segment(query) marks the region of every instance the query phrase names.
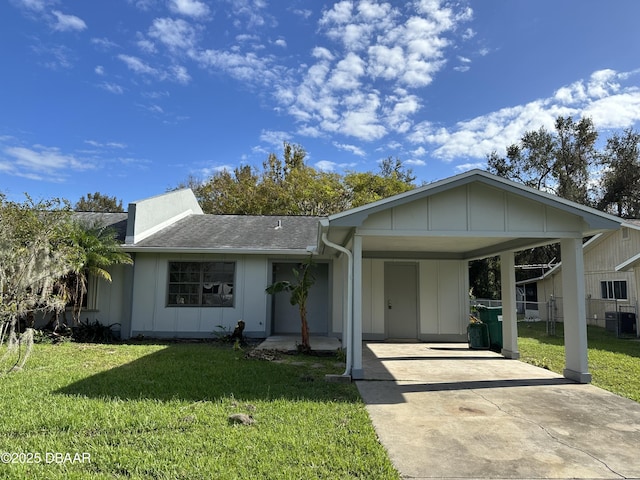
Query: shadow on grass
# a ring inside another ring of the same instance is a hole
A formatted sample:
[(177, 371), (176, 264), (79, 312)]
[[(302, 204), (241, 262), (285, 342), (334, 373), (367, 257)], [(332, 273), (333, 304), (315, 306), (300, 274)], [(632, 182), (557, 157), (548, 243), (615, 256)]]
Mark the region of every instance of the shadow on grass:
[(356, 389), (351, 385), (324, 382), (324, 374), (331, 370), (334, 359), (320, 359), (312, 357), (283, 356), (289, 363), (283, 363), (246, 358), (244, 352), (207, 344), (196, 345), (175, 344), (122, 365), (90, 376), (57, 390), (58, 394), (75, 395), (93, 398), (174, 400), (197, 401), (207, 400), (212, 401), (229, 397), (267, 401), (276, 399), (353, 402), (359, 399)]
[[(615, 333), (607, 331), (604, 328), (591, 325), (587, 327), (588, 348), (623, 354), (633, 357), (640, 357), (640, 343), (637, 338), (627, 337), (616, 337)], [(534, 339), (544, 344), (564, 346), (564, 332), (562, 323), (556, 323), (556, 335), (550, 335), (546, 333), (546, 322), (522, 322), (518, 324), (518, 336)]]

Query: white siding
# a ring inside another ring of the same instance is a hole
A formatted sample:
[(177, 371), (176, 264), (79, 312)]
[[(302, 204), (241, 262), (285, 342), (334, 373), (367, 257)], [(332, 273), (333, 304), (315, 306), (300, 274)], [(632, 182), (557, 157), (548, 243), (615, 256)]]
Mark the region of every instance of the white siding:
[(447, 232), (477, 232), (503, 234), (523, 234), (528, 233), (538, 236), (543, 233), (554, 232), (582, 231), (583, 227), (581, 217), (553, 208), (549, 207), (487, 185), (479, 184), (470, 184), (446, 191), (399, 206), (372, 214), (363, 223), (359, 230), (363, 235), (369, 230), (396, 230), (404, 232), (416, 231)]
[[(219, 331), (219, 326), (231, 330), (241, 318), (246, 323), (245, 332), (252, 334), (266, 334), (267, 300), (265, 288), (268, 284), (268, 258), (254, 256), (188, 255), (164, 254), (160, 255), (138, 254), (136, 258), (136, 271), (134, 281), (132, 320), (132, 334), (168, 336), (200, 336), (205, 337)], [(171, 307), (166, 305), (167, 297), (168, 265), (169, 261), (214, 261), (236, 261), (234, 296), (234, 307)]]
[[(466, 261), (450, 260), (421, 260), (416, 262), (418, 266), (418, 278), (419, 292), (418, 305), (420, 330), (419, 337), (423, 339), (454, 338), (466, 334), (466, 327), (468, 323), (468, 270)], [(396, 261), (392, 259), (365, 259), (363, 261), (363, 319), (363, 337), (373, 339), (384, 339), (386, 334), (385, 321), (384, 274), (384, 263)], [(407, 259), (397, 260), (405, 264)]]

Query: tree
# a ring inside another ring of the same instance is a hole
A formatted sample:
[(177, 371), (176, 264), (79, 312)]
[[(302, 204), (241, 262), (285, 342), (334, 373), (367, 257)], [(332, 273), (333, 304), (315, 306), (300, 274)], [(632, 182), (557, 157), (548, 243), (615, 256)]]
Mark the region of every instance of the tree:
[(75, 204), (74, 209), (75, 211), (86, 212), (104, 212), (108, 213), (113, 212), (124, 212), (122, 204), (122, 200), (118, 200), (115, 196), (111, 197), (97, 192), (93, 194), (88, 193), (86, 197), (82, 196), (79, 201)]
[(397, 158), (388, 157), (381, 162), (379, 175), (372, 172), (350, 172), (343, 178), (349, 195), (348, 202), (349, 208), (353, 208), (377, 201), (416, 188), (413, 183), (415, 177), (410, 169), (405, 169), (403, 163)]
[(344, 177), (336, 173), (319, 171), (305, 163), (306, 153), (302, 146), (284, 142), (282, 159), (272, 152), (263, 163), (261, 169), (255, 169), (250, 166), (237, 167), (232, 171), (222, 170), (203, 182), (191, 177), (178, 188), (191, 187), (205, 213), (252, 215), (303, 215), (326, 216), (412, 189), (415, 178), (410, 169), (406, 169), (399, 159), (386, 158), (381, 164), (380, 173), (366, 172), (361, 173), (351, 172)]
[(281, 281), (268, 286), (265, 291), (272, 295), (282, 292), (287, 292), (291, 295), (289, 299), (291, 305), (298, 306), (301, 323), (301, 344), (298, 349), (304, 353), (309, 353), (311, 349), (309, 338), (309, 334), (306, 305), (310, 289), (315, 282), (315, 278), (311, 271), (314, 265), (311, 254), (307, 261), (298, 267), (292, 270), (295, 277), (295, 282)]
[[(598, 134), (590, 118), (584, 118), (576, 121), (569, 117), (560, 117), (556, 119), (555, 130), (551, 132), (544, 128), (524, 133), (519, 142), (506, 147), (506, 157), (501, 157), (494, 151), (487, 158), (488, 170), (495, 174), (543, 191), (586, 205), (595, 205), (590, 188), (590, 174), (598, 158), (595, 146)], [(554, 244), (516, 253), (516, 264), (547, 264), (561, 260), (559, 245)], [(517, 280), (523, 280), (534, 273), (533, 271), (517, 271)]]
[(631, 129), (627, 129), (621, 134), (615, 134), (607, 140), (605, 151), (601, 156), (601, 161), (605, 169), (602, 175), (602, 185), (603, 191), (602, 196), (598, 204), (598, 208), (623, 218), (640, 218), (640, 134)]
[(487, 158), (488, 170), (495, 174), (585, 205), (593, 203), (589, 197), (589, 172), (596, 162), (595, 144), (598, 134), (590, 117), (576, 122), (570, 117), (557, 117), (555, 124), (555, 132), (550, 132), (543, 128), (525, 133), (518, 143), (506, 147), (506, 157), (501, 157), (494, 151)]
[(0, 345), (8, 344), (1, 360), (3, 364), (12, 355), (18, 352), (18, 359), (15, 366), (21, 368), (28, 355), (20, 355), (20, 345), (25, 344), (28, 353), (33, 342), (33, 331), (28, 319), (25, 323), (25, 331), (21, 332), (19, 322), (33, 316), (37, 312), (48, 312), (62, 309), (65, 305), (65, 299), (55, 287), (57, 280), (63, 276), (78, 263), (80, 253), (76, 247), (67, 241), (70, 229), (70, 207), (67, 203), (58, 199), (35, 202), (28, 196), (24, 203), (8, 202), (4, 196), (0, 196)]
[(87, 292), (88, 278), (101, 279), (111, 283), (112, 277), (107, 268), (119, 264), (134, 264), (131, 256), (122, 250), (117, 239), (117, 234), (114, 229), (96, 224), (90, 225), (85, 225), (74, 221), (70, 228), (68, 240), (77, 252), (76, 260), (67, 273), (60, 278), (59, 286), (60, 292), (64, 292), (68, 304), (72, 304), (72, 319), (75, 326), (79, 323), (83, 300)]
[(589, 205), (593, 203), (589, 197), (589, 172), (596, 162), (595, 144), (598, 134), (591, 119), (586, 117), (576, 123), (571, 117), (558, 117), (555, 124), (557, 135), (555, 152), (554, 175), (557, 179), (558, 186), (556, 191), (557, 195), (584, 205)]

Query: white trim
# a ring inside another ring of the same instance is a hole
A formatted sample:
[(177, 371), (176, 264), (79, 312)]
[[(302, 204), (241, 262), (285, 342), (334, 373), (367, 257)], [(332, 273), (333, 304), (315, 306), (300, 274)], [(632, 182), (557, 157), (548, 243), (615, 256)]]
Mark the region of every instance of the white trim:
[(629, 271), (635, 268), (636, 264), (640, 263), (640, 252), (632, 257), (625, 261), (615, 267), (615, 272), (622, 271)]
[(183, 212), (148, 229), (144, 231), (125, 238), (125, 243), (129, 245), (137, 243), (145, 239), (182, 219), (187, 217), (195, 213), (190, 209)]
[(154, 253), (172, 253), (181, 254), (185, 253), (194, 254), (218, 254), (241, 255), (295, 255), (308, 256), (310, 252), (306, 249), (259, 249), (253, 248), (249, 249), (239, 248), (226, 248), (222, 247), (210, 248), (174, 247), (149, 247), (124, 244), (122, 247), (125, 252)]

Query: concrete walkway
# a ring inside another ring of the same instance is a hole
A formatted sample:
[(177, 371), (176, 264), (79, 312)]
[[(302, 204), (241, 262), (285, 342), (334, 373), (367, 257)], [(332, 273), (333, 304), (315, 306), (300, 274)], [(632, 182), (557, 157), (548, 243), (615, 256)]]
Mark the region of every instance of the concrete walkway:
[(357, 385), (381, 442), (403, 478), (490, 479), (617, 479), (640, 478), (640, 404), (620, 397), (593, 386), (573, 383), (554, 373), (484, 350), (469, 350), (467, 344), (416, 343), (412, 344), (365, 343), (363, 347), (365, 380), (358, 381)]
[[(255, 348), (265, 350), (272, 350), (284, 352), (293, 352), (297, 351), (297, 347), (301, 341), (300, 335), (271, 335)], [(310, 335), (309, 341), (312, 351), (319, 352), (336, 352), (341, 346), (340, 340), (334, 337)]]

